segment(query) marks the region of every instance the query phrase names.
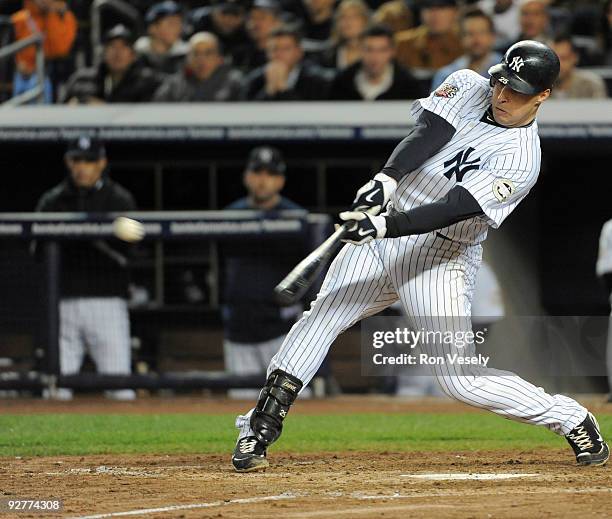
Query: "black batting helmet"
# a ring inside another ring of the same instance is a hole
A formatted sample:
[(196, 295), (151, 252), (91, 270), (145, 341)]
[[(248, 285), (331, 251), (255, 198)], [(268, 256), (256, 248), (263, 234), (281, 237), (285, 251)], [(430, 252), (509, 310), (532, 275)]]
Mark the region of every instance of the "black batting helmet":
[(491, 77), (508, 86), (513, 90), (528, 95), (534, 95), (551, 88), (558, 78), (560, 66), (559, 59), (555, 52), (545, 44), (531, 40), (522, 40), (511, 46), (504, 55), (502, 62), (492, 67), (488, 71)]

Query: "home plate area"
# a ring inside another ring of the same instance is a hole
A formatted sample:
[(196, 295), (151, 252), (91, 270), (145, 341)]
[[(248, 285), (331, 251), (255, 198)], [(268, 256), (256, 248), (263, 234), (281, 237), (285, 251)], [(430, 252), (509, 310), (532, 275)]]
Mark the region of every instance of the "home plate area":
[[(437, 518), (494, 517), (608, 517), (612, 508), (612, 477), (606, 468), (577, 468), (566, 449), (537, 451), (380, 453), (364, 452), (327, 453), (298, 455), (273, 452), (270, 456), (271, 467), (263, 473), (239, 474), (232, 471), (228, 456), (208, 455), (102, 455), (79, 457), (5, 458), (0, 469), (3, 496), (58, 497), (64, 501), (63, 517), (96, 519), (106, 517), (189, 518), (292, 518), (433, 517)], [(37, 516), (20, 513), (19, 518)]]

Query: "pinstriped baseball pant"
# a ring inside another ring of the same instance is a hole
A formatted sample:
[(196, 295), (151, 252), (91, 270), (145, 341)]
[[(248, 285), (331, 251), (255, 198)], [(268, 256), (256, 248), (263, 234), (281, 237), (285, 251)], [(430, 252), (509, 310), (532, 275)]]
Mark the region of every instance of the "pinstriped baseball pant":
[[(374, 241), (363, 246), (345, 245), (330, 266), (321, 290), (311, 307), (293, 327), (269, 366), (268, 373), (276, 369), (281, 369), (300, 379), (306, 385), (316, 372), (336, 337), (361, 319), (376, 314), (399, 299), (408, 317), (410, 326), (415, 330), (465, 332), (470, 331), (471, 298), (482, 251), (480, 245), (467, 245), (445, 239), (434, 233), (423, 235)], [(447, 363), (430, 367), (445, 394), (469, 405), (489, 410), (509, 419), (544, 426), (559, 434), (567, 434), (586, 417), (587, 410), (575, 401), (562, 395), (550, 395), (513, 373), (480, 366)], [(457, 352), (455, 345), (439, 344), (428, 345), (430, 355), (443, 356)], [(248, 434), (248, 413), (236, 421), (241, 437)], [(473, 344), (463, 348), (460, 354), (467, 357), (473, 354)]]

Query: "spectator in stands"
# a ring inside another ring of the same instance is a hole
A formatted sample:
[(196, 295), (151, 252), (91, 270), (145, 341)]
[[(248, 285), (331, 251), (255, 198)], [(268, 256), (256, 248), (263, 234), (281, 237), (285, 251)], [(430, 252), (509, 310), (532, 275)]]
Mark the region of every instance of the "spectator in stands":
[(192, 10), (190, 18), (193, 32), (209, 32), (215, 34), (220, 42), (220, 46), (226, 58), (230, 59), (232, 66), (243, 67), (245, 62), (248, 58), (250, 50), (249, 38), (245, 26), (246, 17), (245, 8), (241, 0), (217, 0), (210, 5)]
[(148, 36), (143, 36), (136, 41), (134, 49), (146, 66), (162, 73), (169, 74), (175, 73), (182, 68), (188, 48), (187, 43), (181, 39), (183, 23), (182, 7), (174, 1), (168, 0), (153, 5), (146, 13), (145, 19)]
[[(264, 377), (269, 362), (281, 345), (286, 334), (302, 312), (302, 304), (282, 308), (273, 298), (273, 289), (303, 256), (303, 246), (290, 240), (280, 242), (253, 240), (246, 244), (241, 240), (235, 244), (229, 243), (222, 248), (225, 259), (224, 307), (222, 315), (225, 335), (224, 342), (225, 365), (228, 372), (239, 375), (260, 375)], [(286, 165), (279, 150), (269, 146), (262, 146), (254, 149), (250, 152), (243, 179), (248, 195), (229, 205), (226, 210), (258, 210), (268, 217), (278, 217), (278, 211), (302, 209), (300, 206), (280, 194), (285, 184)], [(231, 390), (229, 396), (236, 398), (243, 398), (258, 391)]]
[[(45, 58), (46, 76), (44, 80), (44, 94), (45, 102), (51, 103), (56, 95), (60, 83), (66, 80), (72, 68), (69, 58), (75, 39), (77, 31), (77, 20), (65, 1), (61, 0), (24, 0), (22, 9), (10, 16), (15, 40), (24, 40), (39, 31), (43, 36), (43, 49)], [(36, 46), (28, 46), (15, 55), (16, 66), (13, 81), (13, 96), (18, 95), (32, 88), (37, 84), (36, 69)]]
[(524, 40), (526, 39), (540, 41), (544, 43), (550, 38), (550, 16), (548, 4), (548, 0), (522, 0), (520, 3), (520, 33), (516, 41)]
[(362, 55), (363, 59), (339, 73), (332, 85), (330, 98), (334, 100), (368, 100), (366, 101), (401, 99), (415, 99), (421, 97), (422, 92), (418, 82), (404, 69), (395, 62), (395, 46), (392, 32), (386, 26), (372, 26), (361, 35)]
[(495, 30), (492, 19), (480, 9), (473, 9), (465, 13), (461, 19), (460, 26), (463, 47), (465, 54), (450, 64), (438, 71), (434, 76), (432, 83), (431, 90), (435, 90), (451, 73), (462, 69), (470, 69), (488, 78), (488, 69), (501, 61), (502, 55), (493, 51), (495, 40)]
[(520, 15), (519, 0), (481, 0), (478, 4), (485, 13), (492, 17), (496, 32), (497, 37), (495, 47), (499, 49), (504, 49), (510, 46), (511, 43), (516, 41), (520, 33), (520, 25), (519, 21)]
[[(90, 356), (101, 374), (125, 375), (131, 373), (130, 325), (127, 305), (128, 275), (126, 267), (126, 244), (116, 239), (90, 241), (68, 240), (61, 245), (61, 252), (59, 326), (60, 368), (62, 375), (70, 375), (79, 373), (86, 351)], [(83, 135), (69, 145), (65, 158), (69, 174), (60, 184), (43, 194), (35, 210), (43, 212), (122, 212), (135, 210), (136, 206), (132, 195), (108, 176), (106, 152), (102, 141)], [(107, 396), (119, 399), (132, 399), (136, 396), (133, 390), (127, 389), (107, 392)], [(62, 388), (57, 396), (61, 398), (71, 398), (73, 392)]]
[(559, 57), (560, 63), (560, 71), (558, 80), (551, 94), (551, 98), (563, 99), (574, 98), (607, 98), (607, 88), (603, 79), (596, 74), (590, 71), (577, 68), (579, 56), (570, 36), (567, 35), (556, 37), (551, 47)]
[(389, 0), (378, 7), (372, 18), (372, 22), (379, 25), (385, 25), (389, 27), (394, 34), (403, 31), (410, 29), (414, 27), (414, 17), (412, 12), (404, 0)]
[(360, 60), (362, 56), (362, 44), (360, 36), (369, 24), (370, 12), (368, 5), (362, 0), (342, 0), (336, 10), (334, 17), (334, 25), (331, 38), (332, 46), (321, 53), (316, 59), (319, 64), (328, 68), (344, 69)]
[(250, 9), (246, 26), (249, 35), (253, 42), (253, 44), (245, 62), (242, 64), (243, 70), (250, 71), (262, 66), (267, 62), (267, 57), (266, 48), (268, 37), (272, 31), (278, 28), (282, 25), (281, 12), (280, 6), (276, 0), (255, 0)]
[(144, 66), (136, 60), (136, 54), (133, 48), (133, 34), (124, 25), (118, 25), (108, 31), (104, 37), (104, 47), (103, 62), (96, 68), (79, 70), (72, 76), (67, 84), (65, 98), (66, 102), (74, 104), (84, 104), (149, 102), (160, 84), (163, 78), (160, 74)]
[(397, 53), (397, 59), (400, 64), (409, 69), (417, 69), (424, 72), (433, 73), (438, 69), (449, 64), (461, 55), (461, 42), (457, 25), (457, 0), (423, 0), (421, 14), (423, 24), (416, 28), (396, 33)]
[(239, 99), (242, 85), (242, 75), (239, 71), (224, 63), (224, 59), (219, 47), (219, 42), (215, 34), (204, 32), (194, 34), (189, 41), (189, 52), (186, 65), (183, 70), (167, 78), (158, 89), (153, 100), (157, 102), (196, 102), (219, 101), (235, 101)]
[(268, 38), (267, 47), (268, 63), (252, 72), (246, 79), (243, 98), (249, 100), (264, 100), (281, 101), (285, 100), (306, 101), (327, 99), (331, 78), (324, 70), (310, 64), (302, 60), (304, 55), (299, 34), (294, 28), (281, 27), (274, 30)]
[(333, 25), (335, 0), (303, 0), (305, 11), (305, 16), (303, 20), (303, 24), (302, 31), (307, 48), (314, 50), (323, 48), (330, 38)]

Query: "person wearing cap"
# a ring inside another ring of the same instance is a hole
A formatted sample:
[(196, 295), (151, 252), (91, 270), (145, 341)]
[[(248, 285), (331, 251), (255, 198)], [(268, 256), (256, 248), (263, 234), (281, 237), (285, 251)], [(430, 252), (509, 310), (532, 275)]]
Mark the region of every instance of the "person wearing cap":
[(488, 77), (488, 69), (501, 61), (502, 56), (493, 50), (495, 43), (495, 29), (492, 18), (480, 9), (474, 8), (464, 13), (460, 21), (462, 44), (465, 54), (461, 56), (450, 64), (437, 71), (432, 81), (431, 89), (435, 90), (443, 81), (447, 77), (454, 72), (463, 69), (473, 70), (484, 77)]
[[(130, 374), (131, 368), (130, 332), (128, 309), (126, 301), (128, 288), (128, 272), (126, 268), (128, 245), (115, 238), (91, 241), (71, 240), (61, 242), (60, 253), (60, 284), (59, 327), (60, 369), (63, 375), (78, 374), (85, 354), (89, 353), (99, 373), (118, 375)], [(133, 211), (137, 208), (132, 194), (109, 177), (105, 146), (98, 138), (83, 135), (70, 142), (64, 157), (68, 173), (64, 180), (41, 196), (36, 208), (37, 212), (88, 212), (97, 213)], [(118, 399), (134, 399), (134, 391), (126, 389), (107, 392), (107, 396)], [(72, 398), (72, 392), (64, 387), (58, 394), (58, 398)]]
[(145, 65), (161, 73), (170, 74), (177, 72), (182, 68), (188, 49), (188, 44), (181, 37), (183, 25), (183, 18), (181, 6), (172, 0), (167, 0), (153, 5), (146, 13), (145, 20), (148, 34), (139, 38), (134, 45), (134, 49)]
[(449, 64), (460, 56), (462, 51), (461, 42), (457, 25), (457, 16), (458, 12), (456, 0), (422, 0), (419, 4), (421, 8), (422, 25), (416, 28), (396, 33), (397, 59), (400, 64), (409, 69), (415, 69), (424, 73), (433, 73), (438, 69)]
[(108, 31), (104, 36), (104, 42), (103, 61), (98, 67), (79, 70), (71, 77), (66, 86), (64, 101), (73, 104), (129, 103), (146, 102), (150, 101), (153, 95), (161, 83), (163, 76), (140, 63), (136, 58), (136, 54), (133, 48), (134, 37), (132, 32), (123, 25), (117, 25)]
[(246, 26), (249, 36), (252, 42), (249, 53), (242, 65), (243, 70), (251, 71), (266, 64), (267, 60), (266, 46), (268, 38), (272, 31), (282, 26), (281, 9), (280, 4), (275, 0), (255, 0), (252, 5), (248, 15)]
[[(242, 240), (237, 244), (225, 243), (222, 249), (224, 269), (224, 289), (222, 315), (224, 330), (224, 351), (226, 372), (238, 375), (264, 375), (267, 365), (280, 346), (285, 336), (303, 309), (301, 304), (290, 307), (282, 307), (274, 300), (273, 289), (302, 258), (305, 252), (302, 240), (252, 240), (247, 244)], [(304, 210), (301, 206), (281, 195), (286, 179), (286, 165), (280, 150), (270, 146), (261, 146), (253, 149), (249, 154), (243, 176), (243, 182), (248, 194), (225, 207), (227, 211), (259, 210), (264, 218), (277, 217), (280, 210)], [(253, 391), (232, 389), (228, 395), (233, 398), (247, 398), (252, 396)]]
[(189, 15), (192, 33), (207, 32), (215, 34), (220, 42), (220, 46), (228, 63), (236, 67), (242, 67), (243, 62), (248, 58), (250, 43), (245, 27), (246, 11), (243, 0), (216, 0), (212, 4), (192, 10)]
[(385, 26), (377, 26), (373, 25), (361, 34), (360, 40), (362, 48), (362, 59), (339, 73), (333, 81), (330, 96), (331, 100), (389, 100), (416, 99), (425, 94), (419, 84), (409, 72), (395, 62), (395, 46), (392, 32)]
[[(60, 82), (65, 80), (67, 76), (66, 70), (73, 70), (73, 63), (68, 63), (77, 33), (78, 23), (75, 16), (65, 0), (24, 0), (22, 9), (14, 13), (10, 18), (12, 34), (15, 41), (23, 40), (38, 32), (43, 33), (43, 49), (47, 76), (44, 82), (44, 94), (45, 102), (50, 103), (53, 99)], [(32, 88), (37, 84), (36, 71), (36, 46), (29, 46), (19, 51), (15, 56), (15, 71), (13, 81), (13, 96), (18, 95)]]
[(159, 102), (200, 102), (223, 101), (239, 101), (242, 85), (242, 74), (236, 69), (225, 63), (217, 37), (213, 33), (201, 32), (193, 35), (189, 42), (189, 51), (186, 64), (181, 71), (165, 79), (155, 94), (152, 101)]
[(266, 101), (310, 101), (327, 99), (331, 82), (331, 74), (317, 66), (312, 65), (303, 59), (304, 55), (300, 36), (295, 29), (281, 26), (270, 33), (267, 42), (267, 64), (255, 70), (246, 78), (242, 97), (247, 100)]

